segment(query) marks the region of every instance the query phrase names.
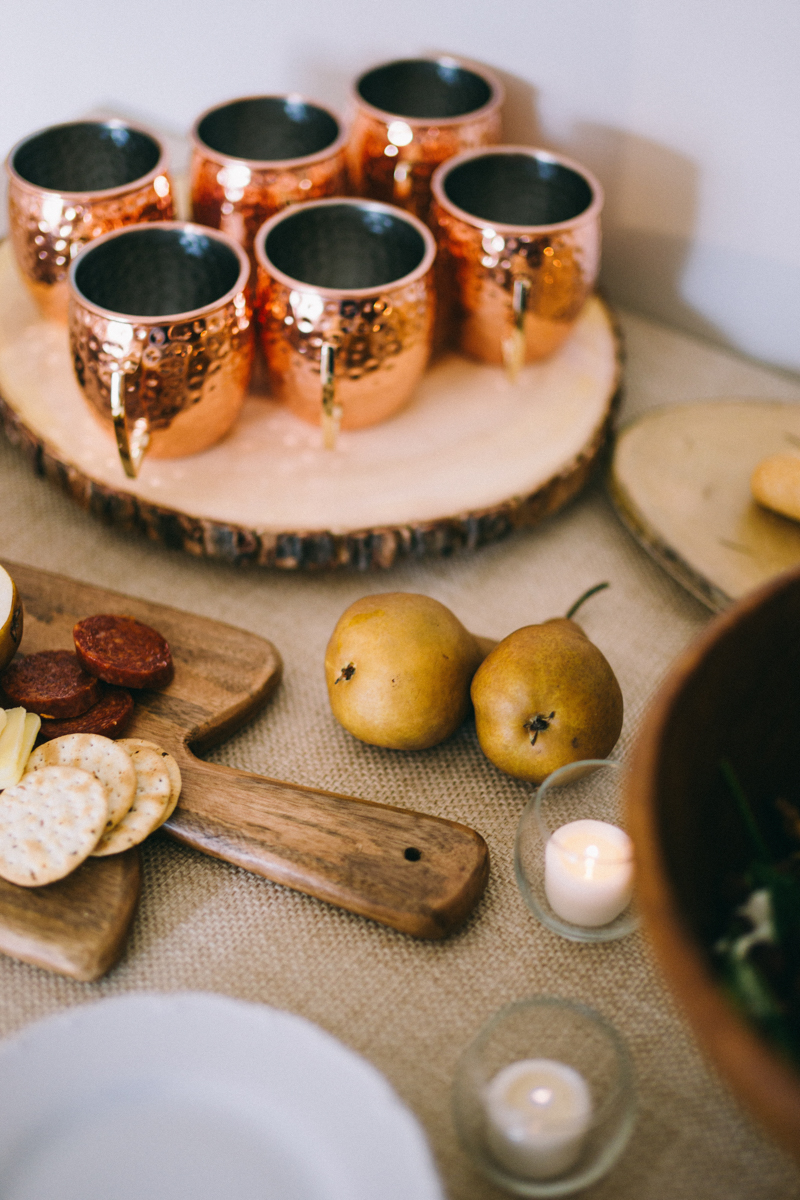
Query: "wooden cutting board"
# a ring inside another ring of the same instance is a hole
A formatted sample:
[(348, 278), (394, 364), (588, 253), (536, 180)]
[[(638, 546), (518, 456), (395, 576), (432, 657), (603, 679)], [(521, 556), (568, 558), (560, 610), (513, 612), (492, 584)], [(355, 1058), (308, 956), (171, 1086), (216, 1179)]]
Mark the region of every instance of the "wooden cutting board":
[[(161, 692), (138, 692), (134, 720), (125, 735), (155, 740), (177, 758), (184, 782), (179, 805), (163, 829), (171, 836), (206, 853), (409, 934), (425, 938), (443, 937), (466, 918), (483, 892), (488, 876), (488, 851), (482, 836), (465, 826), (438, 817), (283, 782), (204, 761), (195, 754), (222, 741), (264, 706), (280, 682), (282, 663), (276, 648), (264, 638), (210, 619), (98, 588), (30, 567), (3, 562), (17, 584), (25, 608), (21, 653), (71, 647), (74, 622), (97, 612), (129, 614), (159, 630), (169, 641), (175, 663), (175, 681)], [(0, 951), (85, 981), (99, 977), (119, 957), (141, 885), (137, 850), (113, 858), (88, 860), (73, 876), (44, 888), (26, 889), (0, 881)]]
[(756, 505), (751, 496), (749, 480), (758, 462), (775, 453), (797, 451), (800, 446), (800, 403), (763, 400), (719, 399), (652, 410), (628, 424), (617, 436), (609, 480), (611, 496), (624, 523), (644, 547), (668, 573), (711, 609), (719, 611), (776, 575), (800, 562), (800, 524)]

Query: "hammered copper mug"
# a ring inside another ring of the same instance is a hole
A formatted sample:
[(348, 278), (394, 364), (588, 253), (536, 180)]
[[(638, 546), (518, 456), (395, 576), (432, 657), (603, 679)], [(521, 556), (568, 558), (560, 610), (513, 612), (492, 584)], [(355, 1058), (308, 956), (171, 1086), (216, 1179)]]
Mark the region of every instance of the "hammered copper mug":
[(565, 341), (597, 279), (600, 257), (600, 215), (604, 196), (598, 180), (579, 163), (547, 151), (523, 146), (499, 146), (464, 153), (439, 166), (432, 179), (433, 201), (430, 220), (439, 244), (440, 270), (451, 311), (454, 338), (463, 352), (486, 363), (503, 363), (513, 378), (524, 363), (547, 358)]
[(357, 429), (385, 419), (408, 401), (427, 364), (431, 347), (434, 308), (433, 265), (437, 248), (429, 229), (415, 217), (394, 207), (369, 201), (341, 198), (294, 206), (268, 220), (257, 235), (255, 249), (258, 265), (257, 305), (272, 394), (303, 419), (322, 426), (325, 446), (333, 449), (339, 428)]
[(191, 171), (192, 216), (195, 221), (219, 229), (238, 240), (251, 256), (256, 232), (269, 216), (291, 204), (343, 193), (346, 177), (344, 150), (346, 138), (341, 122), (331, 110), (298, 96), (251, 96), (216, 106), (198, 117), (192, 132), (193, 149)]
[(45, 315), (66, 321), (68, 297), (67, 276), (71, 261), (84, 245), (112, 229), (141, 222), (169, 219), (175, 212), (164, 147), (151, 132), (119, 120), (74, 122), (50, 127), (28, 136), (13, 148), (7, 158), (9, 220), (11, 242), (22, 277)]
[(155, 457), (173, 457), (198, 453), (219, 440), (232, 426), (240, 410), (249, 380), (254, 348), (253, 326), (247, 293), (250, 265), (242, 247), (221, 233), (189, 223), (167, 222), (144, 224), (112, 232), (96, 240), (77, 257), (70, 268), (69, 336), (75, 374), (94, 413), (114, 430), (121, 462), (128, 477), (136, 477), (146, 449)]
[(499, 141), (504, 90), (498, 78), (484, 67), (443, 55), (439, 58), (398, 60), (376, 66), (363, 74), (354, 85), (356, 114), (347, 148), (348, 172), (354, 193), (401, 206), (425, 221), (430, 203), (430, 179), (438, 164), (464, 150)]

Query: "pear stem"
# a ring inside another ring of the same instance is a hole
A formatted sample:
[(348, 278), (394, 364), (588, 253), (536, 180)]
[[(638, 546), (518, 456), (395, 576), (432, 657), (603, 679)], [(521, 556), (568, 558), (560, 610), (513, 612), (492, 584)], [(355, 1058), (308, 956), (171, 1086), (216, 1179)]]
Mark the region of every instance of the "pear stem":
[(608, 581), (593, 586), (585, 592), (575, 601), (566, 614), (566, 619), (571, 619), (585, 601), (598, 592), (610, 586)]

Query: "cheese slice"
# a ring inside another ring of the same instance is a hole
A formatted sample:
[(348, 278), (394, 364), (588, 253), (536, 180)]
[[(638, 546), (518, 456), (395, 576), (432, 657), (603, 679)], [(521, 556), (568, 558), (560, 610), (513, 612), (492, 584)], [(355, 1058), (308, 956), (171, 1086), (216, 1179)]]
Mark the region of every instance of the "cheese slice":
[(5, 726), (0, 736), (0, 788), (14, 786), (19, 780), (16, 773), (24, 738), (26, 712), (23, 707), (6, 710), (6, 721)]
[(38, 734), (41, 726), (41, 720), (40, 716), (34, 713), (26, 712), (25, 716), (23, 736), (19, 762), (20, 772), (20, 779), (24, 773), (25, 767), (33, 749)]
[(7, 720), (6, 710), (0, 708), (0, 732), (1, 734), (6, 724)]
[(3, 711), (6, 719), (0, 735), (0, 789), (15, 786), (22, 777), (25, 765), (30, 754), (42, 721), (36, 714), (26, 712), (22, 707)]

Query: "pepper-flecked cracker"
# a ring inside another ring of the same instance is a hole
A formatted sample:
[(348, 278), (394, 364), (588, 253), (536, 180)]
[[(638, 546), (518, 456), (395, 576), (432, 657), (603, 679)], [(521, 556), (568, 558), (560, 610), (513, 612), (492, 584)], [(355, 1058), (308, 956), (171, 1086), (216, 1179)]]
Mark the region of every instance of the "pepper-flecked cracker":
[(107, 791), (109, 807), (107, 829), (114, 827), (130, 809), (135, 796), (137, 783), (135, 769), (128, 753), (120, 744), (100, 735), (87, 733), (76, 733), (51, 740), (38, 747), (29, 758), (26, 768), (26, 774), (42, 766), (53, 765), (71, 766), (87, 771), (95, 776)]
[(136, 792), (131, 808), (116, 826), (105, 833), (92, 854), (99, 857), (119, 853), (141, 842), (164, 821), (172, 800), (172, 787), (168, 771), (160, 753), (144, 746), (131, 748), (129, 752), (136, 775)]
[(25, 776), (18, 784), (5, 790), (0, 798), (0, 876), (10, 882), (29, 887), (51, 883), (66, 876), (91, 854), (103, 833), (108, 817), (108, 801), (105, 789), (92, 773), (72, 767), (55, 765), (42, 767)]
[(144, 739), (134, 738), (119, 739), (116, 744), (130, 753), (136, 748), (147, 748), (156, 752), (162, 760), (170, 778), (171, 788), (170, 802), (159, 824), (163, 824), (172, 814), (176, 806), (181, 793), (182, 785), (182, 778), (178, 764), (173, 756), (156, 743)]

